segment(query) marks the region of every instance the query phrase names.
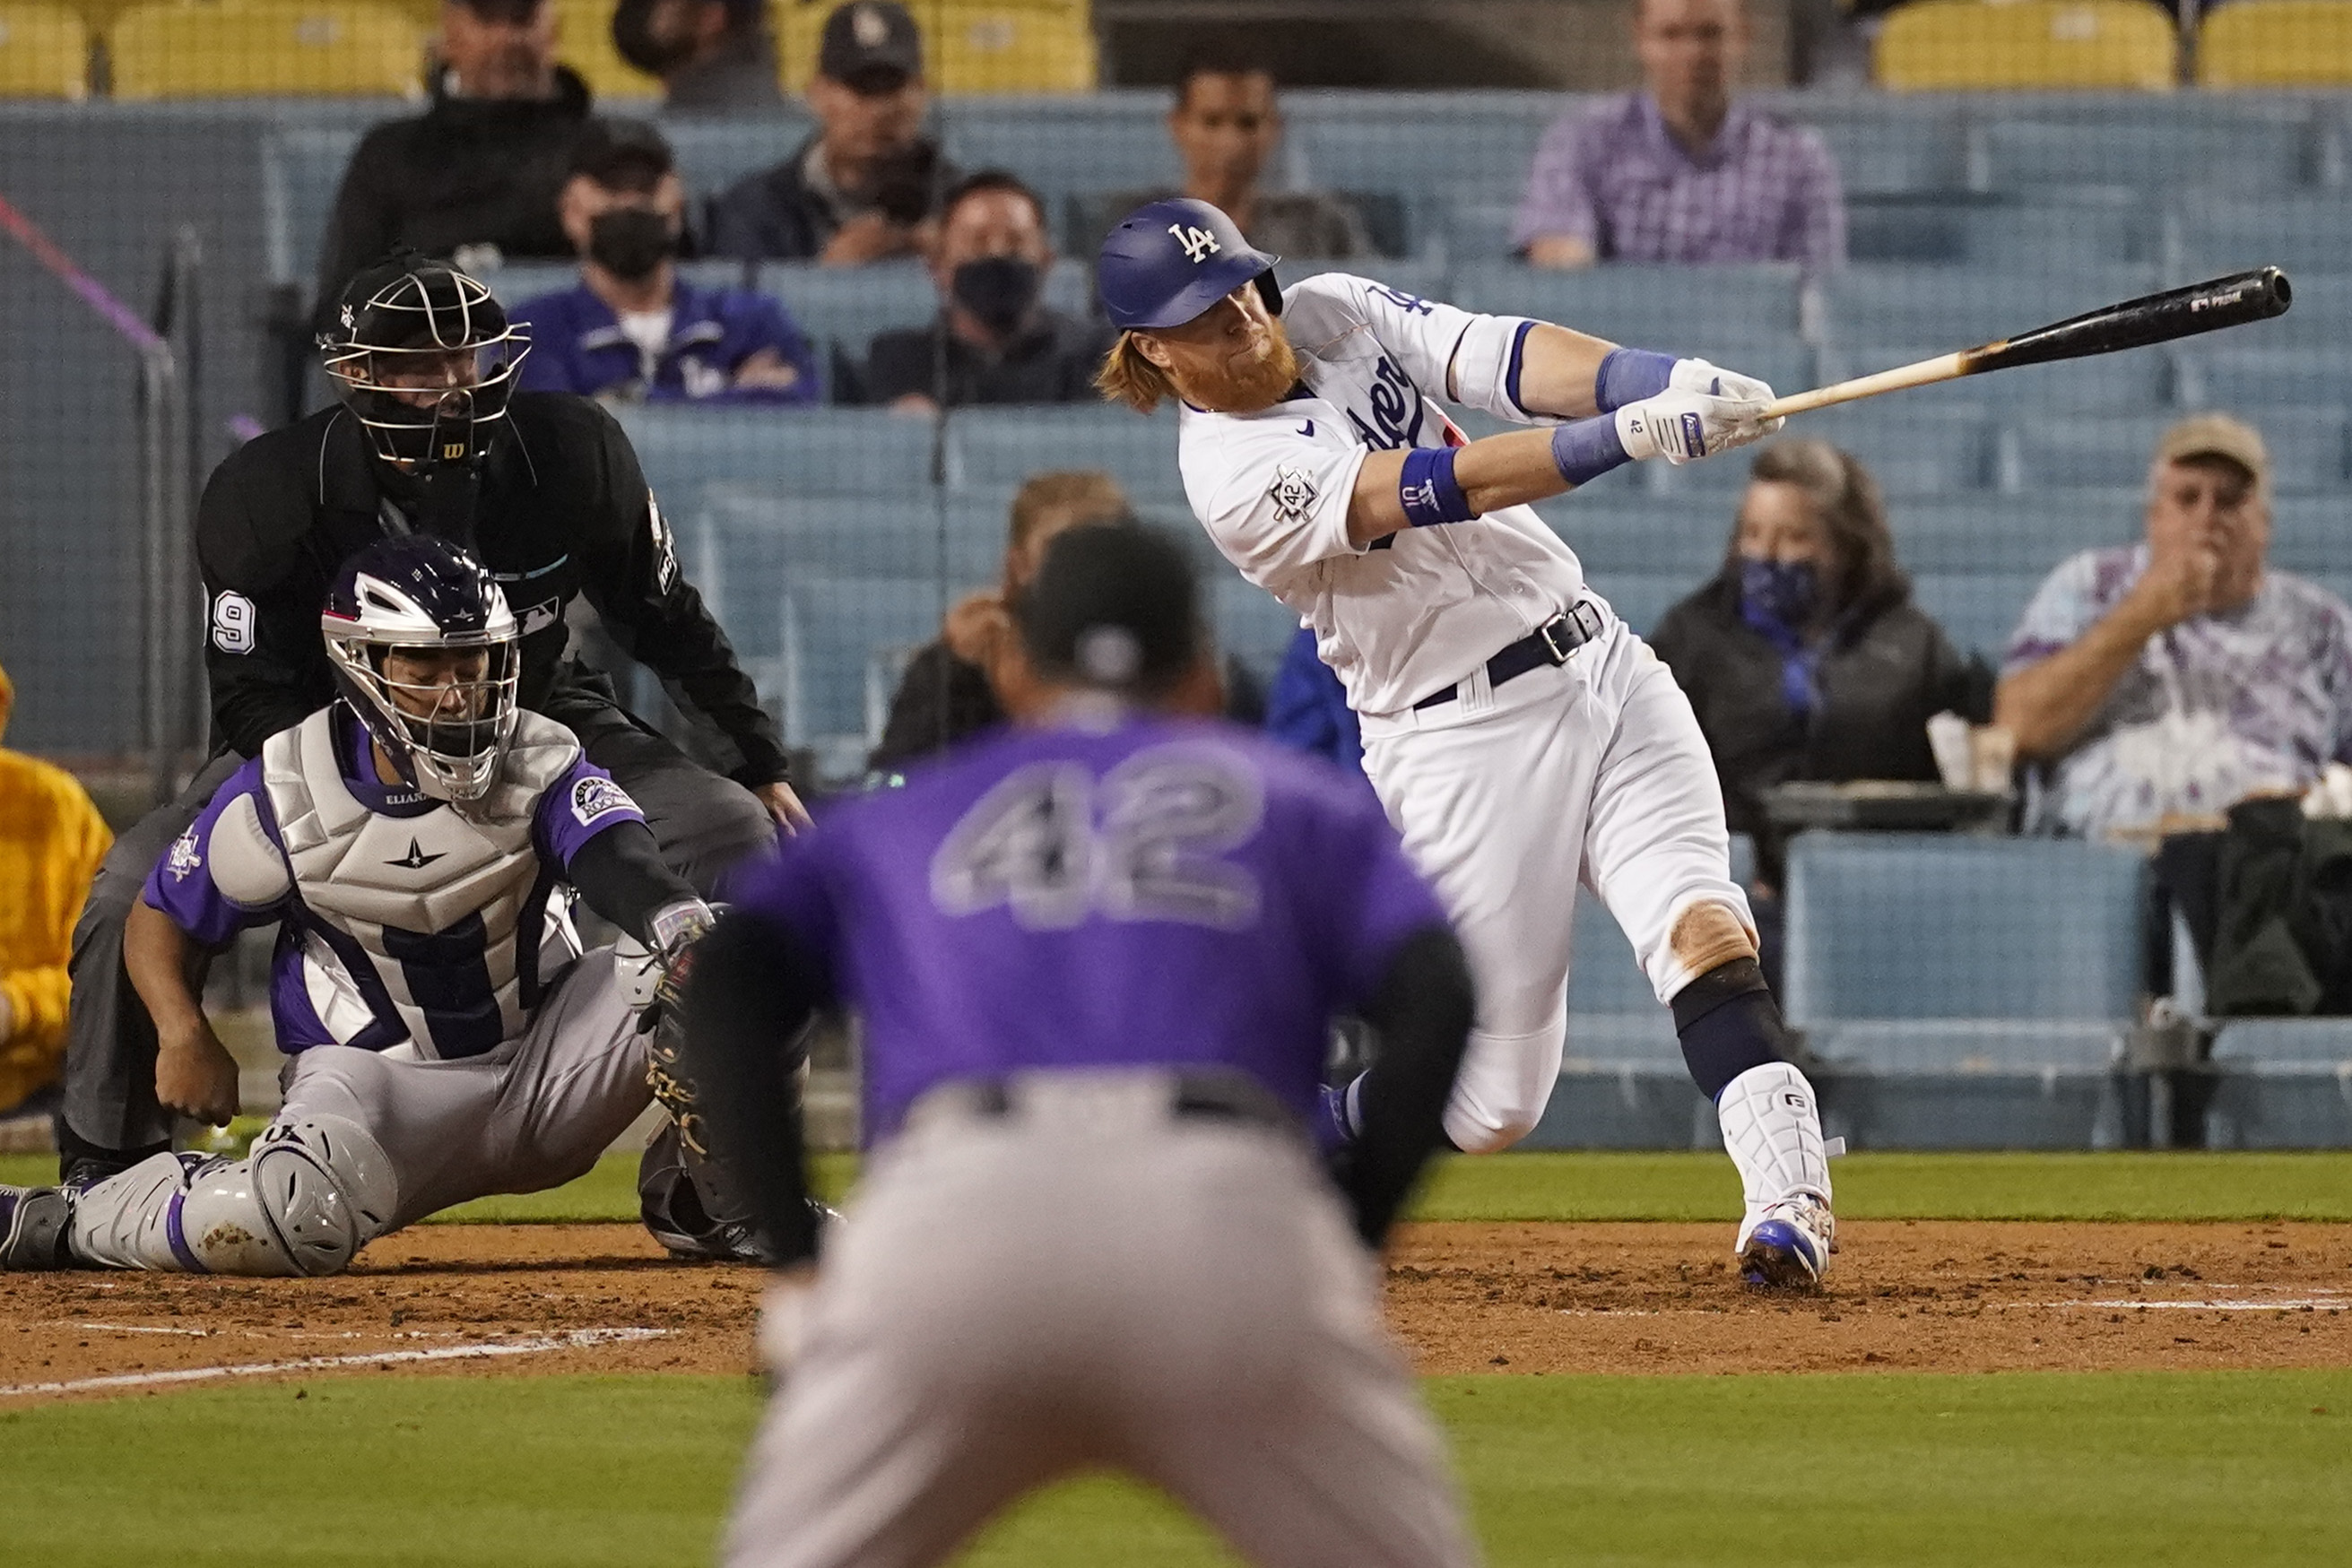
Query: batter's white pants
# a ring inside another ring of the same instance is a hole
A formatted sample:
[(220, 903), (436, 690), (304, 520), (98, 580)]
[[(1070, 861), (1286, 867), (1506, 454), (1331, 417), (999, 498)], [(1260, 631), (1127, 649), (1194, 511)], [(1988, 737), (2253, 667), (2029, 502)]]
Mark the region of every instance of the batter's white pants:
[(1557, 1082), (1565, 1043), (1565, 1003), (1577, 883), (1590, 885), (1622, 925), (1661, 1003), (1715, 964), (1676, 925), (1696, 904), (1726, 905), (1754, 941), (1747, 894), (1728, 875), (1728, 839), (1718, 780), (1693, 710), (1665, 664), (1612, 612), (1605, 631), (1559, 667), (1537, 669), (1493, 689), (1482, 666), (1453, 701), (1430, 709), (1360, 717), (1367, 771), (1412, 862), (1433, 884), (1465, 946), (1477, 988), (1477, 1019), (1444, 1124), (1448, 1138), (1468, 1153), (1507, 1148), (1534, 1128)]
[[(288, 1064), (285, 1101), (272, 1126), (349, 1125), (373, 1140), (365, 1173), (337, 1171), (349, 1186), (390, 1172), (389, 1221), (358, 1238), (362, 1243), (449, 1207), (487, 1195), (538, 1191), (583, 1176), (650, 1102), (646, 1048), (620, 985), (611, 948), (597, 948), (562, 974), (522, 1035), (483, 1055), (444, 1062), (336, 1045), (308, 1048)], [(171, 1270), (189, 1266), (171, 1242), (175, 1201), (199, 1178), (213, 1189), (251, 1191), (236, 1171), (205, 1173), (178, 1155), (153, 1155), (77, 1197), (68, 1242), (82, 1261), (99, 1266)], [(215, 1227), (221, 1237), (182, 1234), (181, 1243), (207, 1271), (247, 1274), (298, 1272), (283, 1249), (268, 1243), (268, 1219), (257, 1211), (247, 1223)]]
[(1173, 1078), (1150, 1069), (1023, 1074), (1011, 1081), (1006, 1111), (988, 1115), (938, 1091), (873, 1159), (843, 1225), (828, 1233), (800, 1355), (785, 1375), (751, 1450), (720, 1558), (727, 1568), (914, 1568), (946, 1561), (983, 1521), (1031, 1489), (1087, 1468), (1116, 1467), (1154, 1483), (1200, 1513), (1249, 1562), (1273, 1568), (1467, 1568), (1473, 1558), (1435, 1428), (1381, 1322), (1378, 1262), (1360, 1243), (1298, 1130), (1172, 1114)]

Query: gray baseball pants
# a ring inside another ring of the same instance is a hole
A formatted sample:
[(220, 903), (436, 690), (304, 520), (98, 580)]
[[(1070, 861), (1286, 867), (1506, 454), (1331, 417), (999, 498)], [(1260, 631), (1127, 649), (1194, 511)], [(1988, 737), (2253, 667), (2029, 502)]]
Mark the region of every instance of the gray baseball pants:
[(1457, 1568), (1474, 1562), (1435, 1428), (1381, 1321), (1377, 1264), (1356, 1239), (1303, 1137), (1288, 1127), (1175, 1113), (1171, 1073), (1129, 1070), (1022, 1074), (1008, 1082), (1005, 1109), (953, 1084), (919, 1103), (905, 1132), (874, 1158), (846, 1223), (828, 1235), (805, 1339), (757, 1436), (723, 1551), (727, 1568), (905, 1568), (943, 1562), (989, 1517), (1031, 1489), (1087, 1468), (1114, 1467), (1157, 1485), (1195, 1511), (1248, 1560), (1275, 1568)]

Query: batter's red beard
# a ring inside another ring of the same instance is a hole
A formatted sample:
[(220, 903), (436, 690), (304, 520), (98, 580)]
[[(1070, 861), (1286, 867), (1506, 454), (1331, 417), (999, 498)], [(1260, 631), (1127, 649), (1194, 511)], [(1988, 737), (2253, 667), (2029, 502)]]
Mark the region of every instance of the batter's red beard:
[(1269, 323), (1271, 351), (1244, 368), (1222, 370), (1205, 382), (1190, 379), (1178, 390), (1197, 406), (1218, 413), (1254, 413), (1276, 405), (1298, 381), (1298, 361), (1279, 319)]

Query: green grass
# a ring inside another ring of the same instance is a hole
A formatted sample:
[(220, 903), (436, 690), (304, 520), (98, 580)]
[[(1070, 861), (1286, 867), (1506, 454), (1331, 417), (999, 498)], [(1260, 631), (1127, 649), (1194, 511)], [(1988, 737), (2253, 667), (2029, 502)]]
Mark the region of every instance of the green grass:
[[(1448, 1431), (1490, 1563), (1698, 1564), (1787, 1558), (1817, 1568), (1848, 1564), (2297, 1564), (2336, 1560), (2352, 1520), (2352, 1370), (2161, 1374), (1688, 1377), (1487, 1377), (1433, 1380), (1426, 1390)], [(352, 1376), (275, 1384), (0, 1411), (0, 1535), (14, 1560), (71, 1566), (169, 1561), (185, 1568), (269, 1562), (510, 1567), (705, 1562), (757, 1406), (745, 1379), (650, 1375), (506, 1378)], [(1204, 1565), (1231, 1562), (1171, 1505), (1124, 1484), (1096, 1479), (1054, 1489), (997, 1522), (965, 1557), (968, 1565)]]
[[(2248, 1220), (2283, 1218), (2352, 1221), (2352, 1152), (2308, 1153), (2106, 1153), (1858, 1154), (1833, 1164), (1840, 1216), (1851, 1219)], [(1738, 1185), (1727, 1159), (1712, 1152), (1526, 1154), (1444, 1160), (1434, 1170), (1415, 1208), (1421, 1218), (1473, 1220), (1732, 1220), (1738, 1213)], [(441, 1218), (462, 1222), (635, 1220), (634, 1156), (610, 1156), (581, 1181), (545, 1193), (480, 1200)], [(0, 1181), (23, 1184), (54, 1180), (50, 1156), (0, 1156)], [(855, 1177), (853, 1156), (822, 1156), (816, 1171), (820, 1191), (837, 1198)]]

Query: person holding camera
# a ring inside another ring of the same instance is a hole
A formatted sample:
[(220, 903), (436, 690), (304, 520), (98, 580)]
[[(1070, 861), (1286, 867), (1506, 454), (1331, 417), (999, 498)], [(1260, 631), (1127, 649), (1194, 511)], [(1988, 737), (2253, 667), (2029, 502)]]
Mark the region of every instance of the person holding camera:
[(784, 162), (739, 181), (714, 200), (709, 213), (707, 249), (714, 255), (754, 260), (814, 260), (824, 266), (859, 266), (922, 252), (946, 192), (961, 177), (922, 129), (929, 105), (920, 36), (911, 15), (895, 0), (854, 0), (832, 12), (822, 32), (817, 68), (806, 93), (820, 129)]

